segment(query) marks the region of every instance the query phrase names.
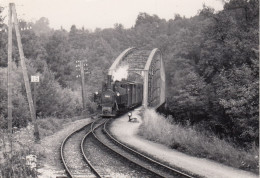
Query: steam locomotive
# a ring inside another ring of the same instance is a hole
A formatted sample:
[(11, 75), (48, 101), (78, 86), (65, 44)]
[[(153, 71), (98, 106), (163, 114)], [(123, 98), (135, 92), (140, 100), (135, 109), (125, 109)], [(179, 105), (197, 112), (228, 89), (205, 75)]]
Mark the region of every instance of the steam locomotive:
[(96, 92), (94, 95), (94, 100), (97, 104), (102, 117), (112, 117), (122, 113), (126, 112), (130, 109), (138, 106), (142, 104), (143, 94), (143, 84), (141, 83), (133, 82), (125, 80), (112, 82), (112, 76), (108, 74), (107, 78), (107, 82), (103, 83), (102, 90), (103, 91)]

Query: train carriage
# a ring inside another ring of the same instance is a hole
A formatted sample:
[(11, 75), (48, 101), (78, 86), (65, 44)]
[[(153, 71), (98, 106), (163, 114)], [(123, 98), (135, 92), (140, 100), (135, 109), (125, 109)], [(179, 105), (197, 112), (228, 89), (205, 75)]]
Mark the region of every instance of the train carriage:
[(110, 75), (108, 75), (107, 83), (103, 87), (101, 92), (96, 92), (94, 95), (94, 101), (100, 106), (101, 110), (101, 116), (107, 117), (111, 117), (117, 115), (115, 114), (126, 112), (131, 108), (133, 108), (142, 104), (143, 94), (143, 86), (141, 83), (133, 82), (125, 80), (121, 81), (115, 81), (113, 84)]

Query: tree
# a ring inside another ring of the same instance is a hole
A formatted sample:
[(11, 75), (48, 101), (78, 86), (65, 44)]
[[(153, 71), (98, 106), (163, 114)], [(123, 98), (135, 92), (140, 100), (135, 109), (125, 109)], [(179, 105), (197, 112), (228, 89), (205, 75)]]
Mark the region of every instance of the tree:
[[(17, 67), (15, 63), (13, 61), (12, 66), (13, 70), (12, 77), (13, 90), (12, 101), (13, 108), (12, 111), (13, 122), (13, 126), (20, 127), (25, 127), (30, 119), (28, 103), (25, 96), (22, 91), (23, 85), (22, 73), (21, 69)], [(1, 94), (0, 95), (0, 112), (4, 120), (7, 118), (7, 77), (6, 72), (7, 74), (7, 68), (0, 68), (0, 74), (1, 78), (0, 87)], [(0, 127), (3, 128), (7, 128), (7, 122), (4, 122)]]
[(176, 120), (183, 122), (189, 121), (191, 124), (196, 123), (204, 119), (207, 112), (208, 99), (206, 94), (207, 90), (206, 84), (203, 78), (199, 76), (192, 64), (189, 60), (182, 58), (178, 58), (173, 62), (172, 67), (175, 72), (170, 78), (172, 83), (171, 87), (169, 91), (171, 95), (169, 102), (169, 106), (171, 111), (174, 115)]
[(139, 13), (139, 14), (136, 21), (135, 26), (136, 27), (139, 25), (144, 24), (157, 22), (157, 24), (160, 20), (158, 16), (156, 15), (154, 15), (152, 16), (146, 13), (142, 12), (143, 13)]
[(259, 130), (258, 125), (258, 118), (259, 110), (258, 112), (259, 94), (259, 79), (254, 77), (253, 71), (246, 65), (239, 67), (235, 67), (227, 71), (222, 71), (219, 76), (221, 83), (217, 89), (217, 97), (218, 95), (220, 105), (225, 109), (225, 113), (229, 116), (232, 121), (232, 127), (231, 129), (232, 135), (238, 135), (237, 140), (244, 143), (253, 141), (257, 142)]
[(77, 49), (85, 49), (87, 46), (88, 42), (88, 38), (89, 32), (87, 30), (81, 29), (77, 29), (75, 25), (72, 25), (69, 33), (69, 39), (68, 39), (70, 44), (72, 48)]
[(37, 36), (49, 34), (51, 30), (51, 28), (49, 26), (49, 20), (45, 17), (41, 17), (40, 19), (35, 22), (32, 26), (33, 31), (34, 31)]
[(68, 57), (68, 51), (70, 50), (70, 46), (68, 40), (68, 34), (64, 31), (55, 31), (48, 41), (45, 48), (47, 52), (47, 56), (46, 60), (48, 65), (50, 68), (54, 73), (55, 77), (61, 85), (65, 87), (66, 85), (66, 66), (70, 59)]
[(6, 67), (7, 65), (7, 46), (6, 48), (7, 44), (7, 33), (6, 31), (7, 27), (3, 22), (4, 19), (1, 14), (3, 11), (3, 7), (0, 6), (0, 67)]

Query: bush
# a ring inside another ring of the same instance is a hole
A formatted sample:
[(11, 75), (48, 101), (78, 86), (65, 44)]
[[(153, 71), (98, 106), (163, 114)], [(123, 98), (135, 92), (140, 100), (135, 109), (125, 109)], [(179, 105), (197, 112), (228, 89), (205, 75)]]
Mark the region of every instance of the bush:
[(32, 140), (32, 130), (33, 130), (31, 126), (26, 127), (28, 128), (19, 129), (19, 132), (13, 134), (12, 139), (12, 155), (10, 155), (10, 139), (7, 134), (7, 130), (0, 130), (0, 177), (6, 178), (13, 177), (37, 177), (37, 170), (32, 169), (27, 166), (26, 163), (26, 156), (31, 154), (36, 155), (39, 159), (40, 153), (35, 150), (34, 149), (32, 145), (33, 141)]
[[(22, 84), (17, 81), (23, 81), (23, 80), (20, 75), (19, 77), (19, 73), (20, 72), (16, 73), (13, 72), (12, 77), (12, 82), (13, 86), (12, 93), (12, 108), (13, 126), (19, 127), (23, 127), (27, 126), (28, 120), (30, 119), (28, 103), (23, 94), (22, 96), (21, 88)], [(8, 120), (4, 119), (8, 117), (7, 108), (7, 68), (0, 68), (0, 75), (3, 76), (2, 81), (0, 84), (0, 109), (1, 117), (0, 115), (1, 121), (0, 128), (7, 128), (7, 121)], [(17, 67), (14, 65), (13, 63), (13, 67)]]
[(208, 133), (198, 132), (194, 127), (190, 126), (185, 127), (177, 124), (171, 124), (162, 116), (158, 114), (153, 110), (145, 110), (143, 118), (143, 122), (139, 130), (139, 134), (144, 137), (150, 140), (164, 144), (167, 146), (192, 155), (195, 156), (204, 157), (218, 161), (227, 165), (242, 169), (249, 170), (254, 172), (258, 172), (258, 147), (252, 145), (251, 149), (247, 150), (237, 149), (235, 146), (228, 142)]
[(13, 153), (11, 159), (7, 157), (6, 156), (5, 161), (2, 165), (0, 162), (0, 176), (4, 178), (15, 177), (37, 177), (37, 171), (29, 168), (30, 167), (26, 166), (26, 161), (25, 157), (30, 153), (27, 149), (26, 151), (21, 151)]
[(46, 67), (42, 75), (40, 75), (42, 79), (40, 83), (37, 87), (37, 115), (41, 117), (50, 117), (50, 116), (62, 118), (63, 117), (69, 117), (73, 116), (78, 115), (82, 105), (81, 106), (80, 93), (77, 91), (72, 91), (71, 89), (67, 88), (63, 88), (59, 85), (57, 81), (54, 80), (54, 76)]
[(58, 130), (62, 129), (62, 124), (68, 120), (66, 119), (67, 120), (63, 119), (59, 119), (54, 117), (47, 117), (49, 118), (40, 119), (37, 121), (39, 129), (41, 136), (41, 137), (44, 136), (48, 136), (54, 133)]

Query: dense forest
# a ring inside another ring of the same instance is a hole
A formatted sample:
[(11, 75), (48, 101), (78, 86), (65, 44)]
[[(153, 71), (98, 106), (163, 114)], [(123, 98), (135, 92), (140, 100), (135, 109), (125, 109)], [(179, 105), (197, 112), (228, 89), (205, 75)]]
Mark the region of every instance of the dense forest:
[[(249, 147), (254, 144), (259, 145), (259, 126), (258, 122), (259, 90), (259, 0), (231, 0), (224, 4), (224, 10), (217, 12), (210, 7), (204, 6), (196, 16), (189, 18), (183, 17), (178, 14), (168, 21), (157, 16), (140, 12), (132, 28), (127, 29), (121, 24), (115, 24), (113, 28), (90, 30), (72, 25), (69, 31), (63, 29), (55, 30), (50, 28), (48, 19), (43, 17), (35, 22), (27, 22), (20, 19), (21, 36), (29, 74), (40, 74), (40, 82), (37, 86), (37, 115), (40, 120), (48, 116), (54, 116), (60, 118), (69, 117), (81, 114), (81, 104), (80, 81), (76, 79), (77, 72), (75, 66), (77, 60), (87, 60), (89, 70), (91, 73), (86, 76), (87, 107), (89, 113), (94, 113), (95, 105), (91, 99), (91, 93), (99, 89), (108, 69), (116, 57), (124, 50), (129, 47), (133, 47), (148, 49), (159, 48), (162, 52), (166, 68), (167, 86), (167, 110), (173, 117), (173, 122), (194, 125), (216, 134), (221, 138), (226, 138), (243, 147)], [(13, 29), (13, 73), (12, 77), (13, 85), (13, 110), (14, 126), (25, 127), (30, 119), (29, 112), (22, 75), (15, 33)], [(7, 113), (7, 38), (7, 26), (3, 21), (2, 7), (0, 13), (0, 113), (0, 123), (2, 128), (6, 127)]]

